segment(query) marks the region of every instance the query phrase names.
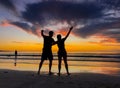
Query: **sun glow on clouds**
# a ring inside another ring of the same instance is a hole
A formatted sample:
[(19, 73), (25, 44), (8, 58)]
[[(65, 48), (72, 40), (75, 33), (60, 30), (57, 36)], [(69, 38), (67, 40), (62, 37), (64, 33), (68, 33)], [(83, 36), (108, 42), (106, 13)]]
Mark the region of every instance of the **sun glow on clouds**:
[(42, 38), (38, 38), (37, 36), (32, 35), (25, 32), (19, 28), (9, 25), (10, 26), (0, 26), (0, 32), (1, 30), (0, 34), (1, 38), (0, 36), (1, 43), (0, 46), (0, 49), (5, 50), (12, 50), (12, 51), (16, 49), (20, 51), (41, 51), (42, 49)]
[[(89, 52), (102, 51), (119, 50), (120, 48), (116, 47), (119, 46), (120, 44), (118, 44), (116, 40), (113, 38), (109, 38), (109, 37), (97, 34), (93, 36), (85, 38), (81, 38), (77, 36), (72, 33), (71, 33), (69, 37), (68, 38), (65, 43), (66, 45), (66, 49), (70, 52)], [(23, 32), (25, 31), (16, 26), (15, 28), (14, 25), (9, 24), (7, 21), (4, 21), (2, 24), (2, 25), (6, 31), (9, 30), (18, 29), (15, 33), (19, 33), (18, 32), (20, 33), (19, 35), (21, 36), (15, 36), (11, 39), (9, 40), (12, 40), (7, 43), (8, 44), (3, 44), (1, 48), (2, 49), (11, 50), (16, 49), (22, 51), (27, 51), (25, 50), (32, 51), (39, 51), (41, 52), (43, 45), (43, 39), (40, 37), (35, 36), (31, 33), (29, 31), (29, 34)], [(69, 29), (69, 25), (66, 23), (63, 24), (61, 23), (58, 24), (53, 26), (48, 26), (45, 28), (44, 29), (46, 32), (46, 29), (55, 31), (54, 40), (55, 39), (56, 41), (56, 35), (60, 33), (61, 35), (62, 33), (62, 38), (63, 36), (64, 38), (67, 33)], [(58, 49), (56, 45), (54, 46), (53, 47), (53, 52), (56, 52)], [(38, 25), (37, 29), (38, 31), (36, 32), (40, 34), (40, 29), (38, 28), (40, 28)], [(7, 35), (7, 33), (3, 33), (6, 35)], [(14, 30), (15, 31), (10, 31), (12, 32), (16, 31)], [(82, 24), (81, 28), (83, 26)], [(71, 30), (74, 31), (74, 30), (75, 29)], [(59, 30), (57, 30), (58, 29), (59, 27)], [(15, 39), (13, 38), (16, 37)], [(80, 27), (79, 25), (78, 27)], [(64, 28), (64, 32), (63, 30)], [(21, 29), (21, 33), (20, 32)], [(56, 33), (56, 29), (57, 31)], [(8, 41), (7, 39), (6, 41)], [(9, 29), (8, 28), (9, 26)], [(12, 36), (12, 33), (11, 34)], [(26, 35), (23, 35), (24, 34)]]
[[(49, 29), (50, 30), (54, 31), (54, 39), (57, 40), (56, 37), (57, 34), (62, 34), (62, 37), (65, 37), (70, 27), (73, 26), (74, 28), (65, 43), (66, 43), (66, 47), (68, 51), (79, 51), (77, 52), (86, 51), (109, 51), (113, 51), (117, 50), (120, 51), (120, 20), (120, 13), (119, 9), (120, 5), (116, 3), (120, 3), (119, 0), (114, 3), (115, 2), (114, 0), (112, 6), (110, 1), (102, 1), (100, 2), (96, 0), (82, 0), (79, 2), (78, 0), (72, 1), (74, 0), (50, 0), (52, 1), (46, 0), (28, 0), (30, 1), (24, 0), (0, 0), (0, 41), (2, 41), (0, 48), (1, 49), (12, 50), (16, 48), (19, 50), (42, 50), (43, 40), (41, 36), (41, 30), (45, 30), (45, 34), (48, 34)], [(53, 45), (53, 51), (57, 51), (57, 47)], [(112, 7), (117, 7), (114, 9), (110, 7)]]

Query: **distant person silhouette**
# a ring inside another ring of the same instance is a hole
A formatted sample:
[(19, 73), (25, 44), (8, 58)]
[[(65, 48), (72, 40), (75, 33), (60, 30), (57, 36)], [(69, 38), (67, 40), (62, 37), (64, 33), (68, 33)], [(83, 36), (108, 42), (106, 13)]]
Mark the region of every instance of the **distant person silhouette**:
[(17, 50), (15, 50), (15, 59), (14, 66), (18, 65), (17, 64)]
[(63, 58), (65, 65), (66, 70), (68, 75), (70, 75), (68, 68), (67, 57), (67, 53), (65, 47), (65, 43), (64, 43), (67, 38), (68, 37), (70, 33), (73, 28), (72, 26), (69, 30), (69, 31), (65, 37), (63, 38), (62, 39), (60, 34), (57, 35), (57, 39), (56, 43), (59, 49), (58, 50), (58, 64), (59, 62), (58, 67), (59, 70), (58, 75), (60, 76), (61, 67), (61, 63), (62, 59)]
[(52, 73), (51, 70), (53, 57), (52, 52), (52, 46), (54, 42), (54, 39), (52, 38), (53, 34), (53, 31), (49, 31), (49, 36), (44, 35), (43, 31), (44, 32), (45, 31), (41, 30), (41, 34), (44, 40), (44, 43), (42, 52), (41, 61), (39, 65), (38, 74), (39, 76), (41, 68), (44, 61), (45, 60), (49, 59), (49, 75), (53, 74)]

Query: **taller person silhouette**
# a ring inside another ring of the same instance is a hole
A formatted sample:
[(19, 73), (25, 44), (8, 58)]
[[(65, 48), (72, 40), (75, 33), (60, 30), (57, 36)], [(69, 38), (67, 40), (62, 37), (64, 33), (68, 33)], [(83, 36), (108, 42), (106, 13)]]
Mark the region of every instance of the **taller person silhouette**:
[(49, 36), (44, 35), (43, 31), (44, 32), (45, 31), (41, 30), (41, 34), (44, 40), (43, 48), (42, 52), (41, 61), (39, 65), (38, 74), (39, 76), (41, 68), (44, 61), (45, 60), (49, 59), (49, 75), (53, 74), (52, 73), (51, 70), (53, 57), (52, 52), (52, 46), (54, 42), (54, 39), (52, 38), (53, 34), (53, 31), (49, 31)]
[(57, 39), (56, 43), (59, 49), (58, 50), (58, 64), (59, 62), (58, 67), (58, 71), (59, 69), (58, 75), (60, 76), (61, 67), (61, 63), (62, 59), (63, 58), (65, 65), (66, 70), (68, 75), (70, 75), (68, 68), (67, 57), (67, 53), (65, 47), (65, 41), (68, 37), (70, 33), (73, 28), (72, 26), (69, 30), (69, 31), (65, 37), (63, 38), (62, 39), (60, 34), (57, 35)]

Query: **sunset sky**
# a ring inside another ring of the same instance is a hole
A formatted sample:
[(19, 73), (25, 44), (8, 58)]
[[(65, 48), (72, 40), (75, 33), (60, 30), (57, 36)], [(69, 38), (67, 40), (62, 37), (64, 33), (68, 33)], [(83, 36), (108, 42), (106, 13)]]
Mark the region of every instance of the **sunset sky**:
[[(43, 45), (43, 39), (40, 34), (41, 30), (44, 30), (46, 35), (47, 35), (49, 30), (53, 30), (54, 32), (54, 37), (53, 37), (56, 41), (56, 35), (60, 33), (61, 33), (63, 37), (65, 36), (71, 26), (73, 26), (74, 27), (70, 35), (66, 41), (65, 44), (66, 44), (66, 48), (68, 52), (120, 52), (120, 0), (0, 0), (0, 51), (12, 51), (16, 50), (21, 51), (39, 51), (41, 52)], [(53, 51), (56, 52), (57, 50), (57, 45), (53, 46)]]

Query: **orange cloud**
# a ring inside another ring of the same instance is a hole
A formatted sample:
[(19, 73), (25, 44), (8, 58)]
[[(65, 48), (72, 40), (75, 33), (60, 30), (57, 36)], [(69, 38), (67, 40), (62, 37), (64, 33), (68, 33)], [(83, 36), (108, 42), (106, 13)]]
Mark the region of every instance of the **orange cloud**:
[(0, 26), (10, 26), (10, 23), (6, 20), (5, 20), (1, 22)]
[(16, 41), (12, 41), (12, 43), (21, 44), (31, 44), (36, 45), (40, 45), (42, 43), (39, 43), (27, 42)]
[(115, 38), (111, 38), (104, 36), (96, 36), (98, 37), (94, 37), (100, 41), (89, 41), (90, 44), (94, 44), (103, 45), (113, 46), (117, 46), (120, 45), (120, 44)]
[(95, 34), (97, 35), (91, 36), (92, 37), (88, 40), (88, 44), (93, 45), (97, 45), (105, 47), (106, 46), (117, 46), (115, 47), (120, 46), (120, 43), (116, 40), (118, 39), (108, 37), (108, 36), (103, 35), (99, 34)]
[[(13, 22), (7, 21), (9, 20), (6, 20), (2, 21), (0, 25), (5, 27), (10, 26), (16, 27), (18, 29), (16, 30), (21, 30), (27, 32), (29, 34), (35, 35), (39, 37), (41, 36), (40, 29), (40, 28), (39, 24), (34, 24), (34, 26), (31, 26), (26, 23)], [(33, 27), (35, 28), (32, 28)]]

